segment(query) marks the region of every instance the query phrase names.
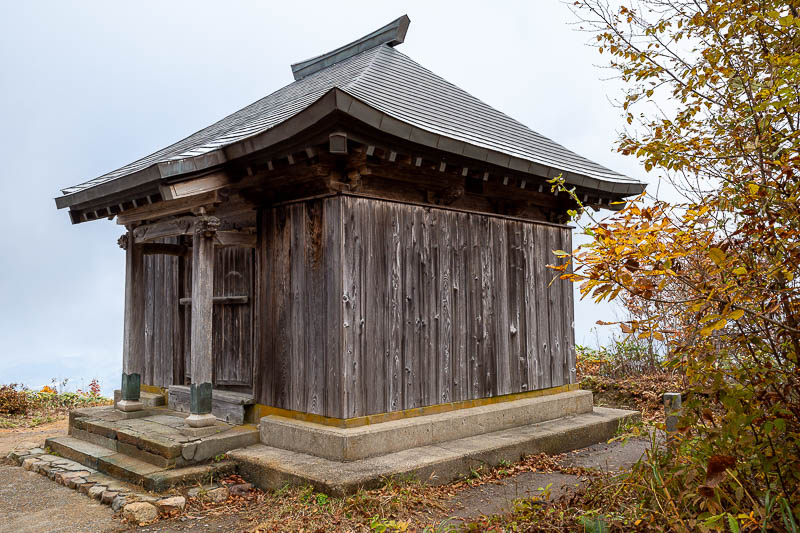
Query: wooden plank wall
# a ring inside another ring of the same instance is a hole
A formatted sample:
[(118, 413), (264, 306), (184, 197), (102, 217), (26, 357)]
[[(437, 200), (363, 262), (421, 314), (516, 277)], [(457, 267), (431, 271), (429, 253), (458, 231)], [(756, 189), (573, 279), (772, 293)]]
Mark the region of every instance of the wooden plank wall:
[(264, 274), (256, 291), (263, 291), (262, 333), (257, 400), (264, 404), (328, 416), (345, 418), (540, 389), (574, 382), (574, 344), (572, 328), (572, 288), (544, 266), (557, 261), (550, 251), (572, 247), (569, 228), (370, 199), (344, 196), (280, 207), (262, 212), (260, 257)]
[(260, 215), (259, 276), (256, 286), (260, 298), (259, 329), (261, 336), (255, 392), (258, 403), (327, 416), (340, 417), (342, 412), (341, 322), (341, 198), (327, 198), (264, 210)]
[(572, 289), (569, 283), (558, 279), (546, 265), (558, 262), (551, 250), (572, 248), (570, 228), (361, 198), (343, 197), (343, 353), (345, 357), (344, 418), (533, 390), (574, 382), (574, 353)]
[[(176, 356), (180, 357), (180, 334), (178, 300), (179, 276), (178, 269), (178, 258), (170, 255), (144, 255), (145, 271), (144, 275), (145, 285), (145, 366), (141, 377), (144, 384), (166, 387), (172, 384), (180, 372), (180, 363), (176, 364)], [(164, 243), (177, 243), (176, 238), (157, 241)]]

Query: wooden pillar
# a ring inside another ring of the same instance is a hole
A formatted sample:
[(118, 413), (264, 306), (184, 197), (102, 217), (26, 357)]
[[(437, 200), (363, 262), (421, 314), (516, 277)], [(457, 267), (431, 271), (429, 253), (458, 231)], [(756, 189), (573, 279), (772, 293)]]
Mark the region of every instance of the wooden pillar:
[(144, 266), (142, 246), (135, 243), (133, 232), (129, 231), (119, 239), (118, 243), (126, 252), (125, 302), (124, 317), (123, 348), (123, 362), (121, 392), (121, 399), (115, 407), (123, 411), (137, 411), (143, 408), (140, 398), (141, 372), (144, 366), (145, 350), (145, 303)]
[(213, 350), (212, 329), (214, 262), (214, 237), (220, 221), (215, 217), (204, 216), (197, 218), (194, 224), (192, 252), (193, 256), (192, 273), (191, 336), (191, 377), (190, 416), (185, 420), (188, 425), (194, 427), (203, 427), (213, 425), (216, 420), (212, 412), (212, 392)]

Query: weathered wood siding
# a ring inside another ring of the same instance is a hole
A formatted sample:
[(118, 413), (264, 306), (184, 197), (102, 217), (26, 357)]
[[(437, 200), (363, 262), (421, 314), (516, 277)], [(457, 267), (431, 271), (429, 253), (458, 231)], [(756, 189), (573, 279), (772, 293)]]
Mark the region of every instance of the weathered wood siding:
[(540, 389), (574, 382), (574, 356), (572, 294), (569, 283), (558, 280), (546, 264), (557, 262), (551, 250), (571, 248), (571, 234), (568, 228), (502, 218), (346, 196), (324, 199), (266, 210), (262, 214), (260, 256), (263, 275), (260, 279), (262, 335), (257, 400), (262, 404), (343, 418)]
[[(255, 252), (252, 248), (232, 247), (217, 247), (214, 252), (214, 268), (213, 297), (247, 297), (246, 303), (214, 303), (212, 324), (213, 360), (213, 386), (234, 387), (251, 387), (253, 382), (253, 361), (255, 333), (254, 313), (256, 296), (253, 286), (254, 282)], [(187, 378), (191, 378), (191, 305), (181, 305), (182, 350), (184, 370), (183, 375)], [(189, 256), (182, 258), (182, 298), (191, 298), (192, 270), (192, 260)]]
[(261, 337), (255, 393), (258, 403), (328, 416), (342, 416), (341, 324), (341, 198), (329, 198), (264, 210), (260, 215), (259, 276), (257, 287), (260, 301), (259, 324)]
[[(175, 360), (180, 358), (180, 333), (178, 299), (179, 280), (178, 275), (178, 258), (170, 255), (144, 255), (145, 306), (145, 366), (141, 375), (142, 383), (165, 387), (173, 384), (175, 379), (179, 378), (180, 362)], [(163, 239), (158, 242), (175, 243), (178, 239)]]

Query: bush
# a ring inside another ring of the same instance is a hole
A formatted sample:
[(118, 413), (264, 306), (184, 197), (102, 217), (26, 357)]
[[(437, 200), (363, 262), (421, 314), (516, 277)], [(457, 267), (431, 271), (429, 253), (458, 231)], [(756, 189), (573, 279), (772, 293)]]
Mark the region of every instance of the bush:
[(9, 384), (7, 385), (0, 385), (0, 414), (14, 415), (17, 414), (23, 414), (27, 411), (29, 404), (27, 391), (21, 386), (17, 384)]
[(66, 415), (69, 409), (111, 404), (111, 400), (100, 395), (100, 387), (96, 380), (91, 380), (87, 392), (79, 389), (75, 392), (67, 392), (63, 390), (66, 385), (66, 380), (62, 383), (62, 392), (58, 392), (57, 388), (46, 386), (37, 391), (32, 391), (21, 385), (16, 384), (0, 385), (0, 428), (31, 427), (56, 420), (60, 417)]

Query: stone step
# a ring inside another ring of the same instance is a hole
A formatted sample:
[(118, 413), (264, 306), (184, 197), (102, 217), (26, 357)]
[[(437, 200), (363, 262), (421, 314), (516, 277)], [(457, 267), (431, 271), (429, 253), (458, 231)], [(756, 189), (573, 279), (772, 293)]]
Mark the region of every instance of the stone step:
[[(142, 391), (140, 393), (140, 400), (145, 408), (149, 408), (163, 406), (166, 404), (164, 397), (162, 394), (153, 393)], [(114, 390), (114, 405), (121, 400), (121, 390)]]
[(317, 456), (259, 444), (230, 452), (229, 457), (238, 463), (239, 474), (263, 489), (276, 489), (286, 485), (310, 485), (316, 490), (337, 496), (377, 487), (390, 477), (411, 478), (434, 484), (442, 484), (469, 475), (472, 470), (497, 465), (504, 461), (515, 462), (527, 455), (543, 452), (551, 454), (582, 448), (608, 439), (614, 435), (620, 424), (639, 416), (637, 412), (623, 410), (595, 407), (593, 411), (549, 421), (404, 450), (350, 462), (336, 461)]
[(183, 415), (159, 407), (146, 411), (144, 416), (137, 418), (119, 418), (114, 408), (96, 408), (83, 410), (71, 417), (70, 436), (77, 439), (112, 452), (118, 452), (162, 468), (181, 467), (203, 462), (234, 449), (258, 443), (259, 437), (258, 429), (251, 425), (233, 426), (218, 421), (215, 426), (204, 428), (190, 428), (185, 425)]
[(139, 485), (149, 491), (162, 491), (181, 484), (205, 483), (210, 479), (228, 475), (236, 471), (236, 464), (230, 460), (178, 468), (165, 468), (148, 462), (74, 437), (67, 436), (47, 439), (46, 446), (54, 453), (119, 480)]
[[(246, 406), (255, 404), (254, 395), (221, 390), (212, 390), (212, 413), (218, 420), (232, 424), (243, 424), (245, 421)], [(169, 396), (168, 407), (173, 410), (188, 413), (190, 410), (190, 387), (179, 385), (172, 385), (169, 388), (168, 398)]]

